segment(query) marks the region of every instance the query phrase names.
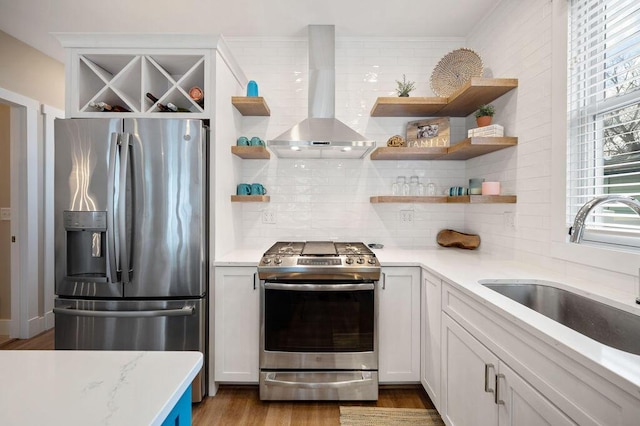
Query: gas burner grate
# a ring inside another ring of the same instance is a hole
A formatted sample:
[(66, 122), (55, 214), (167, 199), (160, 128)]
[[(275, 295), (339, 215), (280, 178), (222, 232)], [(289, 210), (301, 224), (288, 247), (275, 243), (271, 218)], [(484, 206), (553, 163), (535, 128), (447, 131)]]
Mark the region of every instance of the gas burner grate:
[(335, 243), (336, 249), (339, 255), (373, 255), (373, 253), (365, 244), (361, 243)]
[(301, 255), (305, 242), (277, 242), (265, 252), (265, 255), (292, 256)]

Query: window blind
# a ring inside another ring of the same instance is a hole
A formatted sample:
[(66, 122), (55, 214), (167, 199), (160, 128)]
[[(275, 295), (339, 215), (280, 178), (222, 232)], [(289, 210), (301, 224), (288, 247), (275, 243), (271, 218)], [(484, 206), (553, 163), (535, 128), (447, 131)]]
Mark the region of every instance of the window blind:
[[(595, 196), (609, 194), (622, 194), (640, 199), (640, 3), (636, 0), (571, 0), (569, 17), (568, 122), (567, 179), (567, 224), (571, 224), (580, 207)], [(621, 204), (606, 204), (591, 213), (588, 219), (585, 239), (618, 244), (640, 246), (640, 218), (629, 208)]]

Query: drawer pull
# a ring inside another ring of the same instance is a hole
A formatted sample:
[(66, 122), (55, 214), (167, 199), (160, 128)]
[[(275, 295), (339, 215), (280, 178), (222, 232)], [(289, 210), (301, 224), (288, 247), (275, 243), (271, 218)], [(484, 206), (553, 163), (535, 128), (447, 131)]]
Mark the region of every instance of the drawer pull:
[(496, 377), (495, 392), (495, 400), (494, 400), (497, 405), (505, 405), (505, 401), (500, 399), (499, 396), (499, 387), (500, 379), (504, 379), (506, 375), (502, 374), (498, 374), (494, 377)]
[(492, 393), (494, 393), (494, 389), (491, 389), (489, 386), (490, 374), (490, 370), (494, 370), (495, 372), (494, 365), (492, 364), (485, 364), (485, 381), (484, 388), (485, 392)]

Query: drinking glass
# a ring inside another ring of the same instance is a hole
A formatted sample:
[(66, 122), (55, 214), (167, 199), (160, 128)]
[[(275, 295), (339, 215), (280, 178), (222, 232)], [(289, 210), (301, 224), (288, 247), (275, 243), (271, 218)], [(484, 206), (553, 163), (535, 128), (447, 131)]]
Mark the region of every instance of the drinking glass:
[(415, 175), (410, 177), (409, 188), (409, 195), (415, 196), (420, 195), (419, 192), (419, 177)]
[(430, 182), (427, 185), (427, 189), (426, 191), (428, 196), (435, 196), (436, 194), (436, 188), (434, 183)]
[(409, 195), (409, 185), (406, 180), (406, 176), (398, 176), (396, 180), (396, 184), (398, 185), (398, 194), (396, 195), (402, 195), (404, 196)]

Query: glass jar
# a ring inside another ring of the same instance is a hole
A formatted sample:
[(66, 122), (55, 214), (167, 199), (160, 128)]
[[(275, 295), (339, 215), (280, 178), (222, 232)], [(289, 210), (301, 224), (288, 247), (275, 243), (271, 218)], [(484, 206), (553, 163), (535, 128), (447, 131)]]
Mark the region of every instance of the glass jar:
[(434, 183), (430, 182), (427, 184), (426, 195), (431, 196), (435, 196), (436, 194), (436, 188)]
[(393, 196), (401, 195), (401, 191), (402, 191), (397, 179), (393, 181), (391, 187), (391, 192)]
[(404, 196), (409, 195), (409, 193), (410, 189), (405, 176), (398, 176), (395, 184), (397, 188), (397, 194), (394, 193), (394, 195), (399, 195)]
[(415, 175), (410, 177), (409, 186), (409, 195), (413, 196), (417, 196), (420, 195), (419, 192), (419, 185), (420, 185), (418, 176)]

